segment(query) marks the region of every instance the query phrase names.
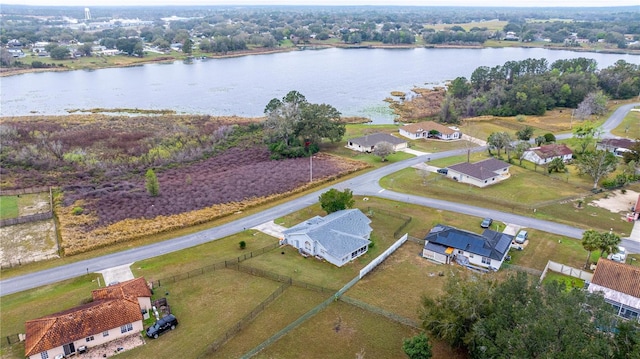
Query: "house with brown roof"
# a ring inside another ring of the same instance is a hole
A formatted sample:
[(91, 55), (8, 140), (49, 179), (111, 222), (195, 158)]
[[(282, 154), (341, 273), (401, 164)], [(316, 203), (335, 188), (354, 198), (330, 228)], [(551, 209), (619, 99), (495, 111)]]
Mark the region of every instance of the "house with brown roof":
[(152, 294), (150, 289), (144, 278), (140, 277), (120, 283), (97, 289), (92, 291), (92, 297), (94, 301), (98, 300), (115, 299), (125, 299), (137, 301), (141, 310), (149, 311), (152, 307), (151, 302), (151, 298)]
[(596, 144), (596, 149), (609, 151), (615, 153), (613, 154), (619, 157), (623, 156), (624, 152), (629, 152), (635, 144), (637, 142), (632, 140), (624, 138), (607, 138), (603, 139)]
[(407, 124), (399, 128), (400, 135), (412, 139), (430, 138), (444, 140), (457, 140), (461, 138), (462, 134), (456, 127), (448, 127), (433, 121), (426, 121), (418, 123)]
[(446, 176), (462, 183), (468, 183), (480, 187), (485, 187), (497, 183), (510, 177), (509, 169), (510, 165), (503, 161), (493, 158), (489, 158), (475, 163), (465, 162), (449, 166)]
[(539, 165), (544, 165), (550, 163), (553, 159), (557, 158), (561, 158), (563, 162), (567, 162), (572, 159), (573, 153), (571, 149), (564, 144), (551, 144), (547, 145), (543, 145), (538, 147), (533, 147), (525, 151), (522, 156), (522, 159), (535, 163)]
[(605, 301), (613, 306), (618, 316), (631, 320), (640, 321), (640, 268), (622, 263), (603, 258), (599, 258), (592, 280), (588, 287), (588, 292), (601, 292), (604, 296)]
[(150, 302), (151, 292), (143, 278), (139, 278), (96, 290), (92, 292), (93, 301), (83, 305), (36, 319), (27, 321), (25, 325), (25, 356), (31, 359), (63, 358), (120, 338), (137, 335), (143, 330), (143, 317), (142, 310), (151, 308)]
[(389, 134), (381, 133), (376, 133), (374, 134), (366, 135), (361, 137), (350, 139), (347, 142), (346, 147), (353, 150), (361, 152), (373, 152), (375, 149), (375, 147), (384, 142), (388, 143), (392, 146), (394, 151), (400, 151), (408, 147), (407, 141), (396, 137)]

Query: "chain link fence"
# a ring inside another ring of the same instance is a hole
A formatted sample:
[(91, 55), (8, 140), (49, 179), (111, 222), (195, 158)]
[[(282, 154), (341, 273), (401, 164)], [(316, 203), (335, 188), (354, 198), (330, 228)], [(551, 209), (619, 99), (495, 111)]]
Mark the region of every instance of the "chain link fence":
[(267, 306), (281, 295), (290, 285), (290, 283), (284, 283), (272, 293), (269, 297), (264, 300), (249, 313), (242, 318), (234, 325), (212, 343), (206, 349), (198, 358), (207, 358), (220, 349), (220, 347), (244, 328), (263, 311), (264, 311)]

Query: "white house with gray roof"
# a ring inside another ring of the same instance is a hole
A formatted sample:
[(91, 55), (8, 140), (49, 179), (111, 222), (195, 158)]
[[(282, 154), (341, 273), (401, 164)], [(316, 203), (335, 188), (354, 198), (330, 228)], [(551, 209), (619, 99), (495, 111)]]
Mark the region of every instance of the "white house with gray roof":
[(346, 147), (353, 150), (361, 152), (373, 152), (376, 146), (383, 142), (387, 142), (393, 146), (394, 151), (399, 151), (408, 147), (407, 141), (396, 137), (389, 134), (381, 133), (374, 133), (376, 134), (365, 135), (365, 136), (352, 139), (348, 139)]
[(447, 177), (451, 178), (462, 183), (468, 183), (480, 187), (484, 187), (504, 180), (510, 177), (509, 171), (510, 165), (503, 161), (498, 160), (494, 158), (490, 158), (475, 163), (465, 162), (453, 165), (448, 167)]
[(322, 258), (339, 267), (366, 253), (371, 242), (369, 239), (372, 229), (370, 225), (371, 220), (358, 209), (350, 209), (334, 212), (324, 217), (316, 216), (283, 231), (284, 238), (280, 243), (290, 245), (298, 249), (301, 254), (306, 256), (310, 255)]

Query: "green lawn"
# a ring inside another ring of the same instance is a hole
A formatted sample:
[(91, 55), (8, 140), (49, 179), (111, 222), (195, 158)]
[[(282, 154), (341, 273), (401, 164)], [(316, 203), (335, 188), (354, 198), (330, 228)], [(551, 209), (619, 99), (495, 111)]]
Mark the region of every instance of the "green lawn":
[(180, 323), (177, 329), (166, 334), (157, 340), (147, 340), (145, 345), (117, 355), (121, 358), (142, 358), (147, 357), (170, 358), (179, 353), (181, 358), (196, 358), (206, 350), (207, 346), (229, 329), (275, 291), (281, 283), (231, 270), (221, 270), (178, 282), (155, 289), (154, 298), (165, 296), (165, 292), (169, 293), (167, 297), (173, 311)]
[(324, 294), (308, 290), (293, 286), (285, 289), (285, 292), (273, 302), (247, 327), (232, 338), (210, 357), (213, 358), (238, 358), (269, 338), (287, 325), (293, 322), (326, 299), (328, 294)]
[(19, 216), (18, 201), (18, 196), (0, 196), (0, 219), (16, 218)]
[[(411, 168), (404, 169), (381, 179), (380, 183), (383, 187), (396, 191), (445, 200), (461, 202), (480, 207), (489, 208), (580, 226), (584, 228), (592, 228), (605, 231), (612, 229), (621, 236), (629, 235), (632, 224), (620, 219), (621, 215), (599, 207), (589, 206), (590, 202), (607, 195), (607, 192), (595, 195), (591, 191), (592, 185), (587, 177), (578, 175), (575, 166), (570, 165), (568, 174), (549, 174), (540, 167), (535, 170), (533, 164), (523, 161), (523, 167), (514, 165), (510, 167), (511, 178), (496, 184), (483, 188), (457, 182), (438, 174)], [(430, 165), (444, 167), (466, 161), (466, 156), (459, 156), (431, 161)], [(487, 157), (487, 153), (473, 153), (470, 162), (475, 162)], [(583, 198), (584, 203), (581, 209), (574, 207), (578, 198)], [(640, 190), (640, 185), (632, 184), (627, 189)]]
[(417, 334), (416, 330), (342, 302), (335, 302), (256, 355), (255, 358), (355, 358), (357, 353), (364, 352), (366, 358), (402, 358), (404, 354), (401, 348), (403, 339)]
[[(511, 263), (517, 265), (542, 271), (549, 260), (571, 266), (577, 268), (583, 268), (586, 260), (587, 252), (583, 247), (580, 240), (567, 238), (550, 233), (531, 229), (527, 229), (529, 233), (529, 239), (523, 251), (513, 250), (509, 252), (512, 258)], [(597, 259), (597, 254), (592, 252), (592, 258)]]
[(632, 139), (636, 139), (640, 138), (640, 111), (630, 111), (625, 117), (622, 123), (611, 132), (613, 134), (617, 136), (624, 137)]
[(584, 288), (585, 281), (577, 278), (565, 275), (551, 271), (547, 271), (545, 278), (543, 279), (543, 283), (548, 283), (554, 281), (560, 282), (565, 284), (565, 285), (568, 290), (572, 288), (580, 289)]
[[(224, 261), (233, 259), (268, 246), (277, 243), (277, 239), (264, 233), (252, 230), (247, 230), (232, 236), (224, 238), (187, 249), (181, 250), (179, 255), (172, 253), (137, 262), (131, 267), (136, 277), (142, 276), (149, 280), (154, 280), (168, 278), (174, 275), (184, 273)], [(245, 241), (247, 246), (243, 251), (239, 247), (239, 241)]]

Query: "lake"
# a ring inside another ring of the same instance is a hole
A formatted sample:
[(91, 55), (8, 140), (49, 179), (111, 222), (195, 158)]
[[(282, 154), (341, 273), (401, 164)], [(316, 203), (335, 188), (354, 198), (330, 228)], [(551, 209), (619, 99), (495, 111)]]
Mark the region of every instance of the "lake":
[(189, 63), (150, 64), (133, 67), (103, 69), (92, 71), (74, 71), (33, 73), (0, 78), (1, 101), (0, 116), (17, 116), (38, 114), (61, 115), (72, 109), (113, 108), (168, 109), (183, 113), (261, 117), (265, 107), (272, 98), (281, 98), (292, 89), (301, 92), (311, 103), (326, 103), (335, 107), (345, 116), (358, 116), (370, 118), (374, 123), (393, 123), (393, 116), (384, 100), (393, 91), (407, 92), (416, 87), (432, 87), (461, 76), (468, 78), (477, 67), (502, 65), (509, 60), (515, 61), (530, 58), (546, 58), (550, 64), (557, 60), (583, 57), (596, 60), (599, 68), (607, 67), (621, 59), (634, 64), (640, 63), (640, 55), (577, 52), (536, 48), (436, 49), (346, 49), (331, 48), (219, 59), (195, 60)]

